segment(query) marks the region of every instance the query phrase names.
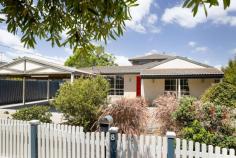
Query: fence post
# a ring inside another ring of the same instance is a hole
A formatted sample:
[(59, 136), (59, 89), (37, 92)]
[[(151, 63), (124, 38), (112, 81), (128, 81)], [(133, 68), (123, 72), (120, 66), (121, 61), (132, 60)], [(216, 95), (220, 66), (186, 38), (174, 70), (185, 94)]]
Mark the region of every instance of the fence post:
[(176, 136), (175, 132), (169, 132), (169, 130), (166, 134), (167, 140), (168, 138), (167, 143), (167, 158), (175, 158), (175, 144), (174, 139), (175, 141)]
[(112, 127), (109, 129), (110, 137), (110, 158), (116, 158), (117, 156), (117, 146), (118, 132), (118, 127)]
[(38, 139), (37, 137), (38, 133), (37, 135), (38, 130), (38, 126), (40, 123), (40, 121), (38, 120), (32, 120), (30, 121), (31, 129), (31, 158), (38, 158)]

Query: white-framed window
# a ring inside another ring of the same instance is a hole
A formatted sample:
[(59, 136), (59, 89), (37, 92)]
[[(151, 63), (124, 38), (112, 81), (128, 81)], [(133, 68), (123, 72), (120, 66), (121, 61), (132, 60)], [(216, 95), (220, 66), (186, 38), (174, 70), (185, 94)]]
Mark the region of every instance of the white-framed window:
[[(178, 83), (177, 79), (165, 79), (165, 91), (173, 92), (177, 92), (178, 90)], [(189, 92), (189, 88), (188, 79), (180, 79), (181, 95), (187, 95), (191, 94)]]
[(181, 79), (180, 82), (181, 91), (181, 95), (190, 95), (189, 91), (189, 87), (188, 80), (186, 79)]
[(165, 82), (165, 91), (176, 91), (177, 90), (176, 85), (176, 79), (166, 79)]
[(124, 77), (120, 75), (115, 75), (117, 76), (109, 76), (105, 77), (107, 78), (109, 83), (110, 83), (110, 88), (109, 95), (124, 95)]

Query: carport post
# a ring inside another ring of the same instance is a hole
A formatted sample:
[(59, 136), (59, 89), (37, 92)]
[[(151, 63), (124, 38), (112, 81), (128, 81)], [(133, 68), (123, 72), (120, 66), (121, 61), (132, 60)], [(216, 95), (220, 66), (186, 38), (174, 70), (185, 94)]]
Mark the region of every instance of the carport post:
[(178, 87), (177, 85), (178, 90), (177, 95), (180, 100), (181, 96), (181, 83), (180, 79), (177, 79), (177, 83)]
[(75, 82), (74, 81), (74, 77), (75, 77), (73, 73), (71, 73), (71, 83)]
[(50, 80), (48, 78), (47, 83), (47, 100), (51, 99), (50, 98)]
[(22, 91), (23, 89), (22, 94), (22, 102), (24, 106), (25, 104), (25, 93), (26, 85), (25, 81), (26, 83), (26, 79), (27, 78), (23, 77), (23, 85), (22, 89), (23, 87)]

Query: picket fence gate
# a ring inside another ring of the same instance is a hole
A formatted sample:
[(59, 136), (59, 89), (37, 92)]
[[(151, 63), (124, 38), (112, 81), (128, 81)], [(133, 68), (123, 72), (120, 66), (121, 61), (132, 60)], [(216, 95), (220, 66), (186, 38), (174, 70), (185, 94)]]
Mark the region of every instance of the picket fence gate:
[[(32, 135), (32, 125), (30, 122), (5, 119), (0, 119), (0, 158), (36, 158), (32, 155), (37, 155), (38, 158), (111, 158), (111, 150), (110, 146), (111, 142), (111, 138), (109, 133), (97, 132), (84, 132), (82, 127), (78, 127), (65, 125), (49, 124), (42, 123), (37, 126), (37, 137), (35, 142)], [(134, 136), (118, 133), (115, 142), (117, 146), (116, 150), (117, 158), (236, 158), (235, 149), (227, 149), (204, 144), (196, 143), (182, 139), (176, 138), (156, 136), (154, 135), (146, 135)], [(32, 153), (35, 143), (37, 143), (35, 152)], [(171, 149), (173, 149), (173, 155), (171, 155)]]

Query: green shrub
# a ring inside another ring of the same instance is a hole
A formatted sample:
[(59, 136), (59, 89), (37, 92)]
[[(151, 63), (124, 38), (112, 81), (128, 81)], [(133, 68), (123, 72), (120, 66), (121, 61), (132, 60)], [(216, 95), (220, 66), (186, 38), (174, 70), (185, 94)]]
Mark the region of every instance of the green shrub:
[(212, 134), (203, 127), (199, 121), (195, 120), (190, 124), (188, 124), (190, 125), (182, 129), (181, 133), (182, 137), (188, 140), (193, 140), (191, 141), (197, 142), (209, 144), (212, 144), (214, 138), (214, 134)]
[(195, 120), (189, 126), (182, 129), (181, 133), (182, 137), (188, 140), (193, 140), (191, 141), (203, 143), (210, 145), (223, 147), (230, 148), (236, 148), (236, 137), (232, 135), (227, 135), (220, 133), (216, 133), (208, 131), (199, 121)]
[(216, 146), (232, 148), (235, 148), (236, 145), (235, 128), (231, 125), (235, 118), (234, 113), (231, 106), (220, 105), (213, 103), (206, 102), (204, 103), (198, 101), (192, 97), (183, 97), (180, 101), (176, 110), (172, 114), (175, 126), (181, 129), (176, 131), (179, 136), (183, 138), (197, 142), (209, 144)]
[(204, 102), (210, 102), (216, 105), (222, 105), (232, 107), (236, 107), (236, 86), (233, 85), (225, 82), (221, 82), (221, 83), (216, 84), (211, 87), (207, 90), (205, 91), (201, 98), (201, 101)]
[(172, 115), (172, 116), (177, 123), (182, 125), (185, 126), (191, 123), (192, 123), (192, 122), (196, 117), (196, 110), (195, 112), (196, 106), (195, 107), (196, 103), (195, 105), (196, 98), (189, 96), (184, 96), (186, 97), (182, 97), (179, 103), (179, 105), (175, 111)]
[(106, 79), (100, 76), (96, 77), (86, 78), (80, 78), (76, 80), (71, 84), (72, 83), (65, 83), (61, 86), (55, 99), (55, 100), (54, 104), (57, 109), (62, 112), (67, 120), (67, 124), (74, 125), (82, 126), (86, 129), (84, 130), (89, 130), (96, 121), (101, 111), (101, 106), (105, 105), (109, 89), (109, 84)]
[(35, 104), (35, 106), (24, 108), (17, 111), (15, 112), (17, 113), (12, 114), (13, 119), (20, 120), (30, 121), (31, 120), (40, 120), (41, 122), (50, 123), (51, 121), (50, 117), (52, 116), (51, 112), (49, 111), (50, 107), (46, 106), (41, 106), (37, 105), (37, 107)]

